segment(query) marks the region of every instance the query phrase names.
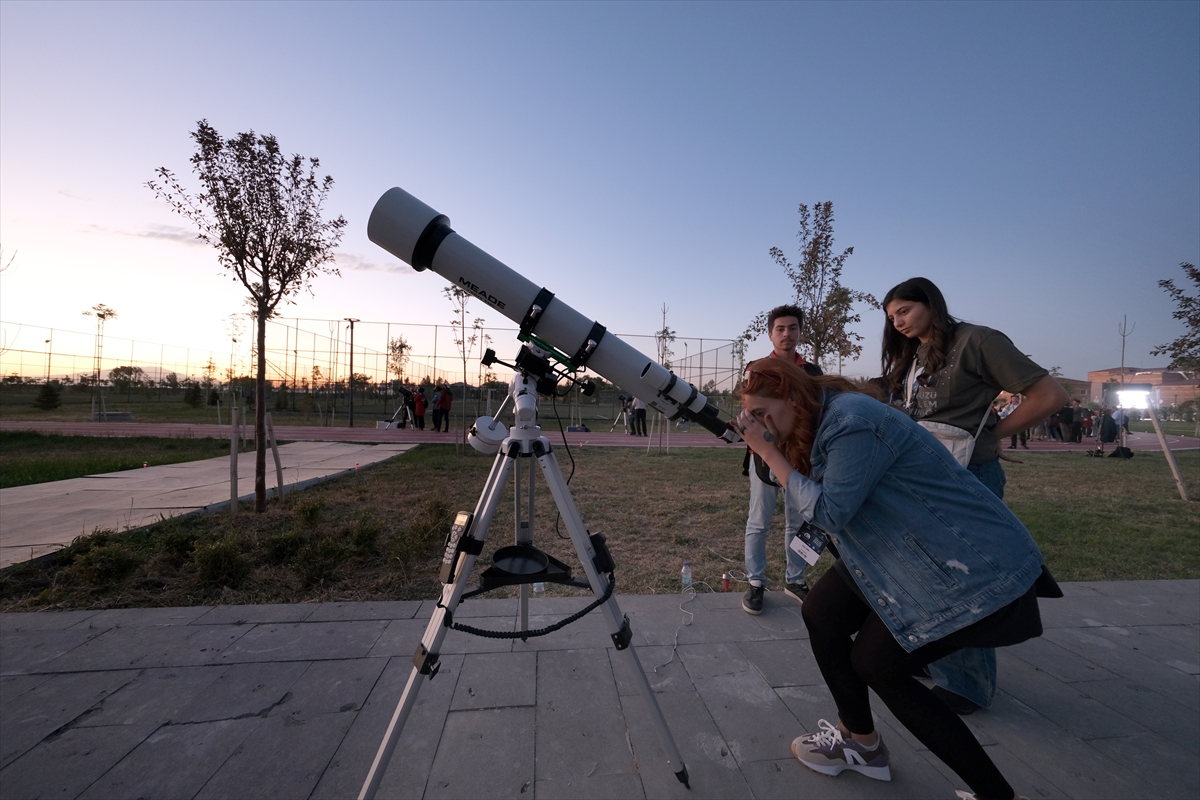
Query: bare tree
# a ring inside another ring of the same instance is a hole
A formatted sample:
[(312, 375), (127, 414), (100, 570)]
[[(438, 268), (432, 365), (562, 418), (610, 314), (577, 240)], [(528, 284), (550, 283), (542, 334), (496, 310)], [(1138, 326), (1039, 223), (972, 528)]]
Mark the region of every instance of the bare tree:
[[(468, 381), (467, 363), (475, 347), (479, 343), (484, 319), (477, 317), (468, 325), (468, 304), (473, 295), (460, 287), (451, 285), (443, 288), (443, 294), (451, 302), (453, 309), (453, 316), (450, 323), (455, 344), (462, 358), (463, 370), (463, 396), (460, 401), (465, 404)], [(468, 423), (464, 405), (462, 414), (463, 422), (463, 439), (465, 442)]]
[[(873, 308), (881, 307), (873, 295), (847, 288), (840, 281), (844, 263), (853, 252), (853, 247), (848, 247), (839, 254), (834, 255), (833, 204), (827, 201), (810, 207), (805, 204), (799, 204), (800, 225), (798, 235), (800, 246), (800, 259), (793, 265), (779, 247), (772, 247), (769, 253), (791, 281), (794, 292), (793, 302), (804, 312), (798, 344), (802, 348), (807, 348), (809, 360), (823, 366), (831, 366), (841, 359), (855, 359), (862, 353), (861, 336), (848, 327), (861, 321), (861, 315), (854, 312), (854, 304), (862, 302)], [(763, 311), (753, 319), (743, 335), (750, 342), (766, 333), (768, 311)]]
[(291, 302), (298, 293), (311, 290), (311, 282), (321, 274), (339, 274), (334, 265), (334, 250), (347, 223), (343, 216), (323, 220), (323, 208), (334, 179), (328, 175), (318, 180), (319, 159), (283, 155), (275, 136), (245, 132), (225, 140), (203, 119), (192, 134), (198, 150), (189, 160), (202, 188), (197, 194), (185, 188), (171, 171), (164, 167), (155, 171), (162, 183), (151, 180), (146, 185), (177, 212), (197, 225), (199, 239), (217, 248), (219, 261), (246, 289), (257, 327), (255, 429), (256, 457), (255, 480), (255, 510), (262, 513), (266, 507), (265, 465), (266, 325), (283, 301)]

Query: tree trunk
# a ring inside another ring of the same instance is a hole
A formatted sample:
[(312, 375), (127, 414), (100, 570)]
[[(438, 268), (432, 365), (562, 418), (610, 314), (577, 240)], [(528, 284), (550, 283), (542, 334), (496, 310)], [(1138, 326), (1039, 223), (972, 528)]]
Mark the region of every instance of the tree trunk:
[(255, 417), (255, 445), (256, 449), (255, 468), (255, 513), (266, 512), (266, 431), (265, 420), (266, 388), (265, 327), (268, 311), (265, 307), (259, 306), (257, 316), (257, 361)]

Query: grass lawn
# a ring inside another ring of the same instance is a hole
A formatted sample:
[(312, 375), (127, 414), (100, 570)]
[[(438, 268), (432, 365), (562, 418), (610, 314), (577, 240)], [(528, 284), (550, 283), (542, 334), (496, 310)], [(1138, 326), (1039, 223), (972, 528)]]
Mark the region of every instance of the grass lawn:
[[(434, 598), (441, 543), (455, 511), (473, 509), (493, 460), (479, 455), (456, 456), (452, 446), (425, 445), (356, 475), (308, 489), (285, 506), (272, 505), (266, 514), (242, 513), (234, 522), (221, 513), (170, 520), (136, 531), (87, 537), (52, 558), (0, 570), (0, 610)], [(719, 590), (722, 572), (742, 570), (747, 480), (741, 476), (741, 449), (679, 449), (668, 454), (600, 447), (572, 449), (577, 468), (570, 485), (589, 530), (604, 532), (617, 565), (617, 590), (626, 594), (679, 592), (679, 571), (684, 559), (690, 559), (698, 590)], [(1200, 578), (1200, 503), (1181, 503), (1162, 454), (1139, 453), (1129, 462), (1064, 454), (1023, 454), (1025, 464), (1008, 464), (1008, 500), (1042, 546), (1053, 571), (1060, 580)], [(569, 564), (577, 563), (572, 543), (555, 532), (555, 506), (539, 477), (534, 539), (538, 547)], [(481, 563), (487, 563), (494, 548), (513, 542), (511, 480), (493, 523)], [(784, 567), (780, 513), (768, 547), (771, 585), (780, 586)], [(1200, 497), (1200, 451), (1177, 454), (1192, 496)], [(572, 468), (564, 448), (555, 449), (567, 474)], [(827, 558), (816, 565), (818, 574), (828, 568)], [(551, 594), (575, 591), (550, 586)]]
[(48, 435), (23, 431), (0, 432), (0, 489), (138, 468), (146, 464), (153, 466), (204, 459), (230, 454), (230, 441), (210, 438), (100, 437)]

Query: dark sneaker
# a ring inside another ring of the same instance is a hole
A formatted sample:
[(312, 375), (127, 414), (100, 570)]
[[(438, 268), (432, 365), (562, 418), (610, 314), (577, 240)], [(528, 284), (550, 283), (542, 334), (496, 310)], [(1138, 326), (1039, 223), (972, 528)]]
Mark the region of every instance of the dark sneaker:
[(789, 583), (785, 584), (785, 593), (801, 603), (805, 598), (809, 591), (809, 587), (806, 582), (802, 581), (798, 583)]
[(743, 596), (742, 603), (743, 610), (752, 615), (761, 615), (763, 608), (763, 598), (765, 591), (765, 587), (751, 585)]
[(934, 686), (932, 689), (933, 694), (941, 700), (954, 711), (961, 716), (969, 715), (983, 708), (972, 701), (962, 696), (938, 686)]
[(875, 749), (869, 750), (852, 739), (846, 741), (837, 727), (822, 719), (818, 723), (822, 730), (818, 733), (799, 737), (792, 742), (791, 749), (795, 757), (808, 768), (826, 775), (835, 776), (848, 769), (877, 780), (891, 781), (888, 750), (880, 737)]

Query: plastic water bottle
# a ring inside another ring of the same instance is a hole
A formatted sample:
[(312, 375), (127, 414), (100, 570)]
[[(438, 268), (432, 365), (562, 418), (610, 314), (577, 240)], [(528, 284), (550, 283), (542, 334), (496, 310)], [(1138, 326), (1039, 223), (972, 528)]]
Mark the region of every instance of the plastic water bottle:
[(693, 584), (692, 571), (691, 572), (690, 562), (685, 560), (681, 572), (681, 577), (682, 591), (685, 592), (692, 588)]
[(545, 582), (533, 582), (533, 594), (537, 597), (544, 596), (545, 592)]

